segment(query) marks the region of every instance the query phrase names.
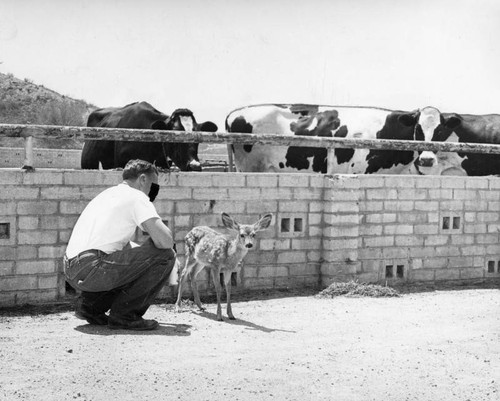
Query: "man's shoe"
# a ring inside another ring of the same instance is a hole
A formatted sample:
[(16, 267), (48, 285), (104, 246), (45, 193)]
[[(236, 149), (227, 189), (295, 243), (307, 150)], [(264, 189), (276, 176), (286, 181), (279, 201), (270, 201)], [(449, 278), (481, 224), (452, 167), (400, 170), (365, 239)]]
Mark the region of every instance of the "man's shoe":
[(108, 323), (108, 317), (105, 313), (97, 314), (97, 315), (89, 313), (90, 312), (83, 310), (85, 309), (80, 308), (75, 312), (75, 316), (80, 319), (85, 320), (90, 324), (97, 325), (107, 325)]
[(108, 322), (108, 327), (113, 330), (122, 329), (129, 330), (142, 331), (153, 330), (159, 327), (159, 323), (155, 320), (150, 320), (142, 319), (131, 321), (121, 319), (114, 317), (109, 317)]

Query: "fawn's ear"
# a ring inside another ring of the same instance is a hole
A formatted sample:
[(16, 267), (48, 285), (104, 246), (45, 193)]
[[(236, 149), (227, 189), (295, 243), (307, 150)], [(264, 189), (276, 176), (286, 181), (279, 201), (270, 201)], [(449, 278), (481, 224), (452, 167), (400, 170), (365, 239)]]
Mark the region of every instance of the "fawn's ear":
[(232, 218), (227, 214), (226, 213), (222, 213), (222, 219), (224, 226), (230, 229), (239, 230), (239, 224)]
[(254, 226), (256, 231), (264, 230), (264, 229), (268, 228), (272, 220), (272, 214), (268, 214), (259, 219), (259, 220)]

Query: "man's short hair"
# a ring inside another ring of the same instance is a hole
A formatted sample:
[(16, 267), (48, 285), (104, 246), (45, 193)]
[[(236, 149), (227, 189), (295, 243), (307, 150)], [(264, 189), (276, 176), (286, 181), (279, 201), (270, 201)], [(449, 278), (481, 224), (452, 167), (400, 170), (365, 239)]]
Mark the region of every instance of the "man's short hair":
[(155, 173), (153, 174), (158, 174), (158, 170), (152, 163), (139, 159), (135, 159), (128, 162), (124, 168), (122, 176), (124, 180), (128, 179), (133, 180), (137, 179), (141, 174), (145, 174), (149, 175)]

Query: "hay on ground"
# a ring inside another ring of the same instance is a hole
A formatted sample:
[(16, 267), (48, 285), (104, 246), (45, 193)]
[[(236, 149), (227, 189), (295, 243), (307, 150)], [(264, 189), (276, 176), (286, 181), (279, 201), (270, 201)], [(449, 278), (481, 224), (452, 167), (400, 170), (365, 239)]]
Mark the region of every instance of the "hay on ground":
[(399, 293), (393, 288), (373, 284), (359, 283), (355, 281), (351, 281), (347, 282), (337, 282), (333, 283), (328, 287), (319, 293), (317, 297), (330, 298), (337, 296), (342, 296), (377, 297), (400, 297)]

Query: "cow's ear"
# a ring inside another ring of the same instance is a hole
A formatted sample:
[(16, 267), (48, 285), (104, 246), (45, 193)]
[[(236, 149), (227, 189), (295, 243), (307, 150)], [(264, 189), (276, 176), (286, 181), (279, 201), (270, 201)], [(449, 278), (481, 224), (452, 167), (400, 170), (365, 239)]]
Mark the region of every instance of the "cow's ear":
[(454, 129), (458, 127), (462, 122), (462, 117), (457, 114), (452, 114), (451, 116), (445, 119), (445, 126), (450, 129)]
[(407, 127), (409, 127), (414, 126), (417, 122), (417, 118), (416, 114), (410, 113), (405, 113), (407, 114), (403, 114), (398, 117), (398, 121), (403, 125)]
[(168, 130), (167, 124), (162, 120), (155, 120), (151, 125), (151, 129), (158, 130)]
[(217, 132), (218, 128), (217, 125), (210, 121), (206, 121), (198, 126), (199, 131), (212, 132)]

